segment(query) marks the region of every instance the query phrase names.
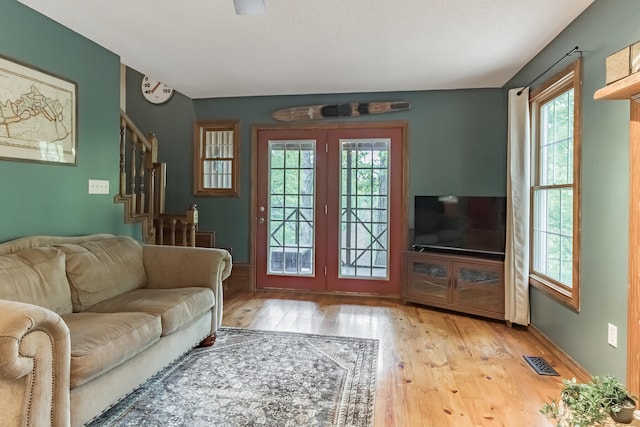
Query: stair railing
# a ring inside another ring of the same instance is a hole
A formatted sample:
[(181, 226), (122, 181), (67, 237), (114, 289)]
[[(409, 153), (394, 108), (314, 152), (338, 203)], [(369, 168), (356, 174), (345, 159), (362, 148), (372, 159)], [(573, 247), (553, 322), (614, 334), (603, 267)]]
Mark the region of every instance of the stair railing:
[[(166, 173), (166, 163), (158, 163), (158, 139), (154, 134), (144, 135), (124, 111), (121, 111), (120, 130), (120, 155), (119, 192), (113, 200), (117, 203), (125, 203), (125, 223), (129, 224), (138, 222), (142, 222), (142, 239), (145, 243), (156, 244), (167, 244), (165, 237), (166, 229), (162, 225), (158, 230), (158, 226), (166, 221), (170, 223), (175, 220), (172, 235), (171, 244), (175, 245), (178, 240), (182, 245), (195, 246), (195, 233), (197, 229), (197, 210), (194, 205), (184, 214), (170, 215), (165, 213)], [(176, 238), (176, 233), (182, 233), (181, 238)]]
[(155, 225), (157, 232), (157, 244), (163, 245), (182, 246), (196, 246), (196, 235), (198, 223), (198, 213), (196, 205), (192, 203), (185, 215), (180, 215), (161, 213), (155, 220)]

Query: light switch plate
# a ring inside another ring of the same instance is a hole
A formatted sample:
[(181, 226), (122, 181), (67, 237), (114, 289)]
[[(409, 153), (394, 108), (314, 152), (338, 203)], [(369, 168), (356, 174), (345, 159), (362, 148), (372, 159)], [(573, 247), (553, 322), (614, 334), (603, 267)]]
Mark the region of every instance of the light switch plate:
[(109, 180), (99, 180), (89, 179), (88, 188), (88, 194), (109, 194)]
[(617, 327), (609, 322), (608, 327), (608, 344), (612, 346), (617, 348)]

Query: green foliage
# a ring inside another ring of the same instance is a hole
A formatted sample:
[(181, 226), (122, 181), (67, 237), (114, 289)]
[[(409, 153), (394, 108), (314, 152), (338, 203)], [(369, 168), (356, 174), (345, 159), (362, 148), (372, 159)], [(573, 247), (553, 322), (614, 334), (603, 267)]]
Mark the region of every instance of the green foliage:
[(595, 376), (590, 383), (577, 383), (575, 378), (570, 380), (562, 379), (563, 385), (559, 402), (556, 398), (543, 406), (540, 412), (549, 418), (557, 422), (556, 427), (586, 427), (593, 426), (606, 420), (610, 412), (618, 413), (622, 407), (630, 402), (635, 405), (634, 398), (628, 391), (615, 377), (601, 377)]

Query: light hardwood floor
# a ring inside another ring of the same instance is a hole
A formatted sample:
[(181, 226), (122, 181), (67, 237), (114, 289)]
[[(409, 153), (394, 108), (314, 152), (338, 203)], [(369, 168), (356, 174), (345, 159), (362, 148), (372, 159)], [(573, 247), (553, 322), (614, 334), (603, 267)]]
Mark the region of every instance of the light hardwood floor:
[(544, 402), (558, 395), (561, 386), (560, 377), (538, 376), (523, 359), (523, 355), (543, 356), (562, 377), (573, 378), (574, 374), (528, 331), (520, 327), (508, 328), (504, 322), (493, 321), (412, 305), (404, 305), (399, 301), (379, 298), (280, 292), (226, 291), (223, 326), (372, 338), (380, 340), (375, 407), (375, 426), (446, 427), (488, 426), (531, 427), (555, 425), (538, 412)]

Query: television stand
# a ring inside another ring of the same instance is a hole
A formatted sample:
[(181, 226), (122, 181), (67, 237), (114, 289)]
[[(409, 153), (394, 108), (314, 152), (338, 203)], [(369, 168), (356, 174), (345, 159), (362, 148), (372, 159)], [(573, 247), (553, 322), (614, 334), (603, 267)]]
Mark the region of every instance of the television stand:
[(404, 259), (404, 273), (402, 291), (402, 303), (412, 302), (500, 320), (504, 320), (504, 261), (482, 257), (440, 253), (425, 251), (405, 251), (403, 255)]

